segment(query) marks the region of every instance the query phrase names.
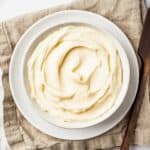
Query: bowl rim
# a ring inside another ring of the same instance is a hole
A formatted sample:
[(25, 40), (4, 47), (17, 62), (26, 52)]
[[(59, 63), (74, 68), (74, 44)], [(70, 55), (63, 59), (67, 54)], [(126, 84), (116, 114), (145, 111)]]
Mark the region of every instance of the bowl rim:
[[(122, 104), (127, 92), (129, 84), (130, 78), (130, 67), (127, 55), (126, 55), (125, 51), (118, 40), (113, 36), (112, 35), (112, 34), (108, 32), (109, 34), (110, 35), (116, 40), (120, 47), (120, 49), (118, 50), (121, 61), (123, 73), (123, 81), (121, 90), (118, 97), (120, 98), (121, 96), (121, 100), (120, 101), (116, 103), (115, 107), (112, 107), (111, 111), (105, 115), (106, 116), (102, 118), (104, 119), (94, 119), (94, 121), (92, 121), (81, 123), (76, 124), (73, 126), (72, 124), (71, 126), (66, 124), (65, 125), (60, 122), (54, 122), (51, 121), (49, 122), (59, 127), (68, 128), (84, 128), (88, 127), (93, 126), (107, 119), (115, 113), (121, 105)], [(74, 12), (87, 13), (98, 16), (99, 18), (99, 15), (89, 12), (85, 11), (73, 10), (67, 10), (63, 11), (57, 12), (51, 15), (53, 17), (55, 17), (55, 15), (58, 15), (62, 13)], [(36, 38), (32, 39), (29, 44), (28, 47), (29, 48), (41, 34), (47, 30), (49, 30), (55, 26), (51, 27), (50, 27), (39, 32), (40, 33), (36, 35)], [(21, 38), (23, 38), (24, 35), (25, 37), (26, 32), (28, 32), (30, 30), (37, 24), (42, 20), (46, 18), (47, 17), (44, 17), (38, 21), (27, 30)], [(22, 73), (25, 63), (24, 65), (25, 60), (23, 61), (22, 62)], [(30, 49), (28, 49), (25, 54), (24, 56), (24, 60), (25, 58), (29, 50)], [(105, 19), (112, 24), (113, 23), (103, 17)], [(10, 64), (10, 69), (11, 67), (11, 62)], [(48, 18), (49, 16), (49, 15), (47, 16)], [(90, 22), (89, 23), (90, 25)], [(31, 101), (31, 98), (30, 99)]]

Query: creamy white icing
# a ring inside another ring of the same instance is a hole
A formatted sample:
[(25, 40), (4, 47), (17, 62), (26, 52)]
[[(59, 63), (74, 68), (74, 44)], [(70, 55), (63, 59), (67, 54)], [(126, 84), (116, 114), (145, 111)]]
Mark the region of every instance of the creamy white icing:
[(112, 108), (116, 101), (118, 95), (120, 91), (122, 83), (122, 67), (119, 55), (117, 50), (118, 48), (114, 40), (110, 35), (105, 32), (91, 27), (74, 25), (66, 25), (68, 26), (61, 27), (52, 32), (48, 36), (38, 43), (31, 56), (28, 61), (27, 67), (30, 92), (31, 96), (41, 108), (43, 111), (47, 111), (50, 115), (60, 120), (67, 122), (83, 122), (96, 119), (105, 113)]

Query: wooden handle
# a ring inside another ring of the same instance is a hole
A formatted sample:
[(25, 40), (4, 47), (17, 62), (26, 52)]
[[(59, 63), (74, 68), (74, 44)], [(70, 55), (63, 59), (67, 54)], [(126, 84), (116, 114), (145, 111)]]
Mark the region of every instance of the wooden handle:
[(143, 100), (146, 87), (146, 82), (149, 76), (149, 69), (148, 67), (150, 66), (144, 66), (146, 67), (142, 67), (139, 86), (138, 92), (136, 96), (135, 100), (131, 109), (130, 115), (129, 116), (129, 120), (127, 126), (127, 130), (126, 128), (125, 134), (120, 150), (129, 150), (129, 147), (132, 140), (133, 140), (134, 130), (136, 127), (136, 125), (138, 117), (142, 103)]

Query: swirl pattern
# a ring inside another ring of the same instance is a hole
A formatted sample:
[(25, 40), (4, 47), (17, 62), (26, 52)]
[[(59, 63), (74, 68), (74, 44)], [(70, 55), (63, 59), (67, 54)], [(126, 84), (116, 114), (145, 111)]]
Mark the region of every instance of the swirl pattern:
[(115, 40), (109, 34), (91, 27), (86, 26), (72, 25), (66, 25), (68, 26), (61, 27), (55, 30), (42, 40), (37, 45), (28, 61), (27, 67), (29, 84), (31, 93), (31, 97), (35, 100), (42, 110), (48, 112), (52, 116), (56, 118), (65, 122), (83, 122), (93, 120), (99, 117), (105, 113), (112, 108), (116, 100), (121, 88), (122, 82), (122, 67), (119, 55), (117, 50), (118, 48)]

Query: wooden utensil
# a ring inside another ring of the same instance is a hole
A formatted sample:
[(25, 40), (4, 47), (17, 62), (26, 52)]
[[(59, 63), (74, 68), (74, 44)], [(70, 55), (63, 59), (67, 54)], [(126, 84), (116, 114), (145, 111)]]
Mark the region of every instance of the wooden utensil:
[(130, 115), (126, 131), (125, 130), (125, 134), (120, 150), (129, 150), (129, 148), (130, 144), (133, 139), (134, 130), (136, 127), (136, 125), (138, 117), (143, 100), (144, 96), (145, 89), (146, 87), (146, 82), (149, 80), (147, 80), (150, 76), (150, 9), (148, 9), (148, 10), (145, 21), (141, 38), (139, 46), (138, 53), (141, 59), (142, 63), (142, 65), (140, 75), (140, 80), (138, 92), (135, 99), (133, 106), (132, 106)]

